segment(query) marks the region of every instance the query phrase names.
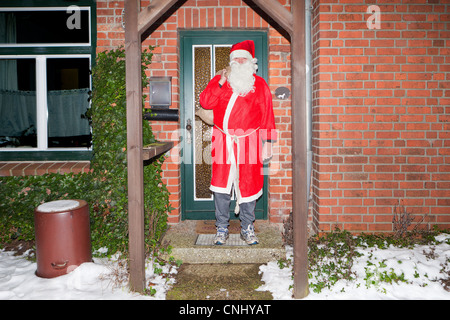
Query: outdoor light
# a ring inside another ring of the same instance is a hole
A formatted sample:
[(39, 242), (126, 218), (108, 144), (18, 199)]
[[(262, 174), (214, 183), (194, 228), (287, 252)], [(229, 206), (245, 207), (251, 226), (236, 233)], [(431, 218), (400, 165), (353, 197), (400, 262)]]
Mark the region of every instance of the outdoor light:
[(149, 102), (150, 106), (155, 107), (169, 107), (171, 104), (171, 77), (150, 77), (150, 87)]

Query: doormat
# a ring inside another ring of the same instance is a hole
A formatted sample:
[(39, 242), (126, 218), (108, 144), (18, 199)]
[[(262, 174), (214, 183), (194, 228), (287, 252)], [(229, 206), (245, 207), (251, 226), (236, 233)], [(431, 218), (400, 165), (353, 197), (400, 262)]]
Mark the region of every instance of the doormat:
[[(196, 222), (196, 233), (199, 234), (215, 234), (216, 232), (215, 220), (201, 220)], [(241, 229), (239, 220), (230, 220), (230, 224), (228, 228), (230, 234), (240, 234)], [(255, 232), (259, 232), (257, 224), (255, 222)]]
[[(199, 234), (196, 241), (195, 245), (204, 246), (215, 246), (214, 244), (214, 240), (215, 234)], [(248, 244), (240, 238), (240, 234), (230, 234), (228, 240), (227, 238), (226, 244), (221, 246), (248, 246)]]

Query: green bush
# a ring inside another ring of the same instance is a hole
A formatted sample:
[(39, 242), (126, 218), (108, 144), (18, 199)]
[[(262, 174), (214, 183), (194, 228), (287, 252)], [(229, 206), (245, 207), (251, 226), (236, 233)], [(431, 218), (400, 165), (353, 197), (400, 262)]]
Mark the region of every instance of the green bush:
[[(91, 234), (93, 248), (107, 247), (110, 254), (120, 251), (125, 254), (128, 250), (127, 170), (126, 145), (127, 147), (126, 118), (125, 55), (123, 47), (112, 51), (99, 53), (93, 71), (93, 80), (92, 105), (87, 115), (91, 122), (93, 133), (93, 157), (91, 163), (91, 172), (76, 174), (48, 174), (41, 176), (13, 177), (3, 177), (0, 182), (0, 244), (16, 240), (34, 241), (34, 210), (40, 203), (64, 199), (84, 199), (89, 203), (91, 216)], [(169, 202), (169, 193), (161, 178), (161, 166), (164, 159), (161, 157), (150, 162), (144, 168), (144, 186), (146, 245), (149, 253), (154, 249), (167, 227), (167, 212), (171, 210)], [(142, 53), (142, 85), (147, 87), (148, 81), (145, 72), (151, 61), (151, 48)], [(156, 142), (150, 126), (145, 120), (143, 126), (144, 145)]]

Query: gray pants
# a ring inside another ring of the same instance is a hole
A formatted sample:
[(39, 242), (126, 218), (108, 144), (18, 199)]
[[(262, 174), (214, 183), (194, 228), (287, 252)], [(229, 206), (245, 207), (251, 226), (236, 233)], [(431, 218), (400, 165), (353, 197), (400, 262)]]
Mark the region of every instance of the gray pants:
[[(221, 227), (226, 228), (229, 226), (230, 214), (230, 208), (231, 194), (226, 194), (214, 192), (214, 197), (215, 205), (216, 227)], [(240, 204), (240, 216), (241, 226), (242, 230), (246, 230), (251, 223), (252, 225), (255, 220), (255, 214), (256, 200), (248, 203), (244, 203)]]

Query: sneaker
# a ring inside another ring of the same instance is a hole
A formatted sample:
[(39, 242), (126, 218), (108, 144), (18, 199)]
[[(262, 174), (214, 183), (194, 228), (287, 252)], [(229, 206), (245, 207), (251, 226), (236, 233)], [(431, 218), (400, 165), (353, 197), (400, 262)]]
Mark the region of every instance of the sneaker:
[(229, 233), (227, 228), (219, 227), (217, 230), (214, 240), (214, 244), (217, 245), (224, 245), (226, 242), (229, 236)]
[(249, 245), (255, 245), (259, 243), (259, 241), (255, 234), (254, 227), (253, 225), (249, 225), (247, 229), (245, 230), (241, 230), (240, 236), (242, 240), (246, 242)]

